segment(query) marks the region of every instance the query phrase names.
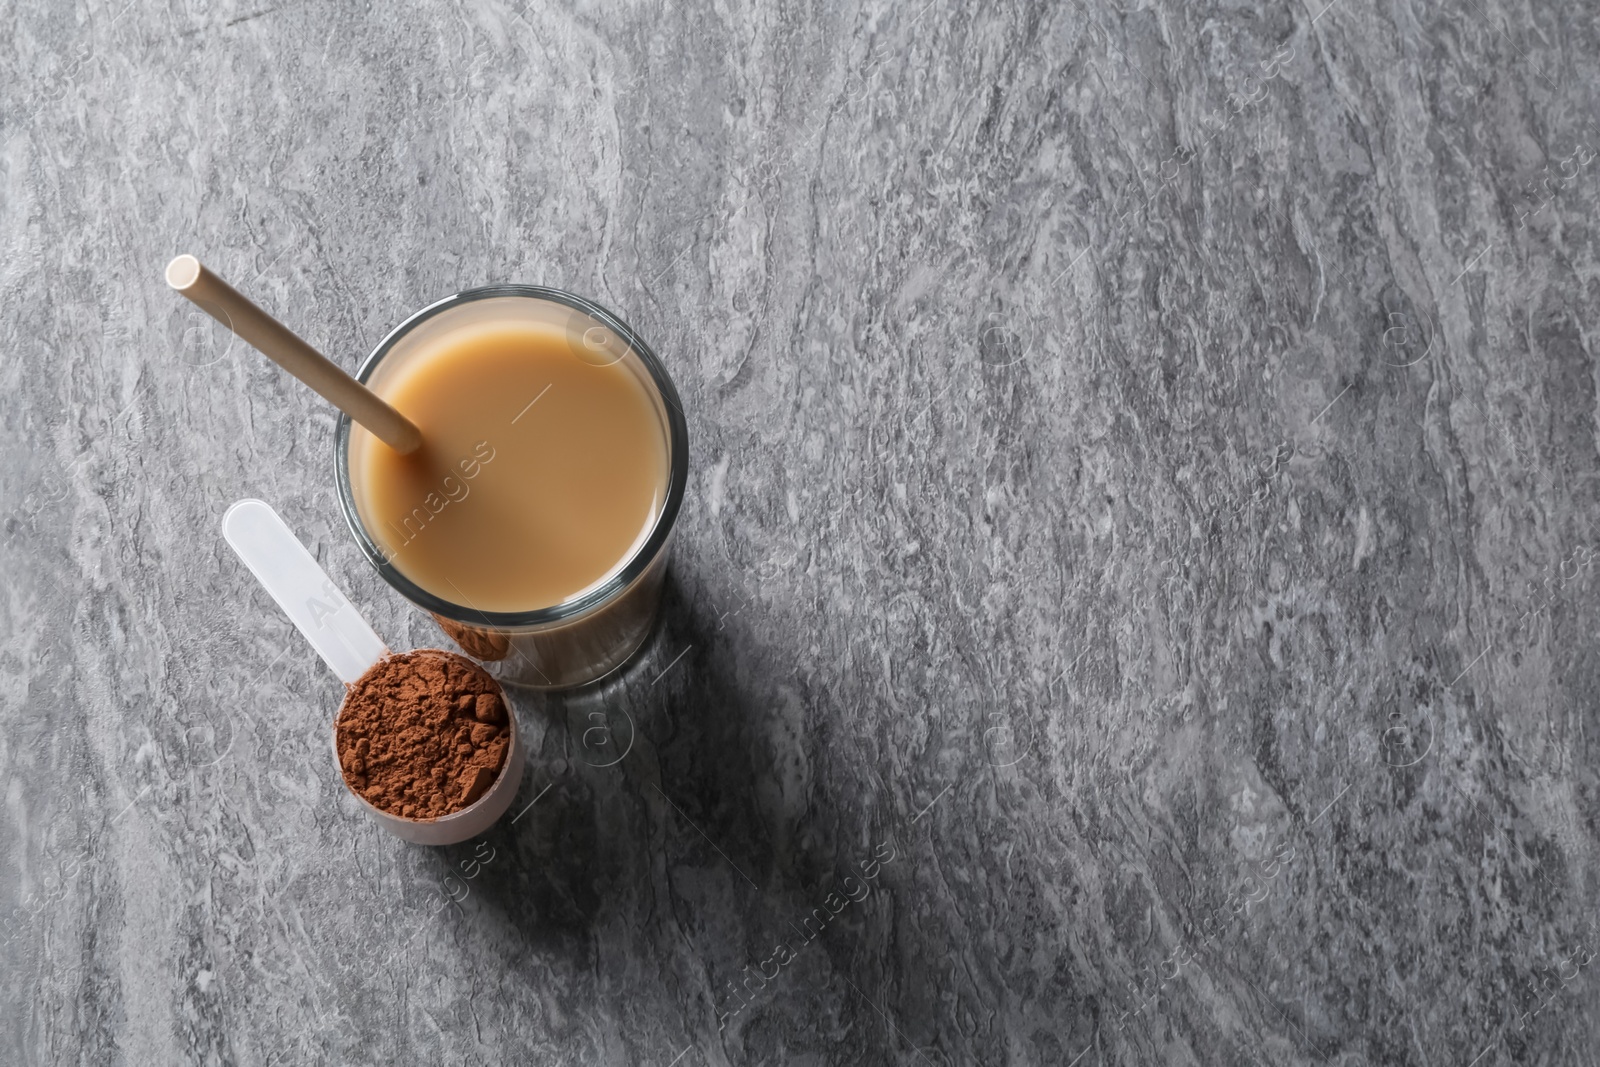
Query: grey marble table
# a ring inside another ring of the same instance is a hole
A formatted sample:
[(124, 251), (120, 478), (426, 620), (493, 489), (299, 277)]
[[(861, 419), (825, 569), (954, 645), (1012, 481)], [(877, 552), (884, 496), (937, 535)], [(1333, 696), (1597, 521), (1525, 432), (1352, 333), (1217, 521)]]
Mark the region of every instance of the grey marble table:
[[(4, 519), (0, 733), (0, 1062), (22, 1064), (1422, 1064), (1600, 1063), (1597, 486), (1597, 18), (1594, 6), (1486, 0), (1023, 4), (529, 4), (32, 3), (0, 7), (0, 512)], [(218, 520), (235, 498), (267, 498), (397, 648), (445, 640), (370, 571), (345, 532), (332, 488), (333, 411), (166, 290), (161, 270), (190, 250), (350, 367), (414, 308), (492, 280), (557, 284), (612, 306), (654, 343), (675, 374), (689, 416), (693, 472), (661, 624), (638, 661), (600, 691), (515, 700), (533, 748), (514, 812), (481, 841), (434, 851), (384, 837), (341, 792), (326, 737), (340, 688), (221, 542)]]

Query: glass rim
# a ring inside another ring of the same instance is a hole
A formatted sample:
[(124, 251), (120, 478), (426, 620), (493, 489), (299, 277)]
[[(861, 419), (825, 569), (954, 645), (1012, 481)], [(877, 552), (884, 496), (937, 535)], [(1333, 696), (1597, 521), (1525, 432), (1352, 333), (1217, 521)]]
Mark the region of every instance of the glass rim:
[(351, 417), (341, 411), (336, 429), (335, 470), (338, 498), (346, 523), (362, 553), (389, 585), (422, 609), (464, 623), (507, 631), (571, 622), (618, 597), (651, 567), (668, 543), (686, 491), (688, 467), (688, 433), (681, 402), (668, 373), (653, 349), (622, 319), (593, 301), (556, 288), (519, 284), (496, 284), (464, 290), (428, 305), (408, 317), (380, 341), (355, 374), (364, 385), (397, 343), (416, 328), (441, 313), (476, 301), (500, 297), (528, 298), (556, 303), (589, 316), (615, 333), (642, 362), (664, 406), (669, 457), (669, 475), (665, 496), (648, 535), (607, 579), (575, 598), (547, 607), (517, 612), (492, 612), (454, 603), (420, 587), (391, 563), (368, 533), (356, 508), (349, 470)]

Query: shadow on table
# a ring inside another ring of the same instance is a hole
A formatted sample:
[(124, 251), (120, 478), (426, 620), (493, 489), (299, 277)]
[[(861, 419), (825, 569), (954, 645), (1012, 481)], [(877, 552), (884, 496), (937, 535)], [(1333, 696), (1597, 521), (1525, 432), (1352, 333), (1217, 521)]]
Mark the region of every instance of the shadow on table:
[[(686, 583), (667, 579), (659, 621), (642, 650), (616, 678), (563, 694), (514, 691), (512, 701), (530, 747), (524, 782), (508, 813), (483, 839), (428, 853), (440, 876), (468, 893), (454, 937), (523, 977), (590, 975), (602, 964), (597, 929), (626, 932), (628, 955), (673, 982), (686, 939), (696, 958), (693, 990), (678, 991), (679, 1000), (705, 1013), (685, 1023), (698, 1042), (746, 1050), (757, 1062), (774, 1058), (780, 1019), (809, 1018), (833, 997), (844, 996), (861, 1035), (871, 1032), (881, 1013), (856, 983), (877, 991), (881, 965), (862, 962), (862, 951), (884, 940), (867, 932), (888, 919), (874, 897), (887, 880), (842, 906), (826, 904), (855, 865), (874, 855), (850, 831), (868, 832), (869, 813), (819, 787), (829, 775), (794, 770), (792, 763), (821, 763), (845, 735), (832, 731), (838, 709), (791, 680), (797, 653), (778, 636), (766, 652), (758, 636), (774, 632), (726, 605), (709, 606), (690, 575)], [(929, 1044), (917, 1048), (917, 1061), (943, 1067), (951, 1061)], [(792, 952), (775, 977), (768, 971), (780, 942)], [(782, 796), (786, 777), (803, 794)], [(661, 1063), (683, 1050), (662, 1048)]]
[[(740, 681), (755, 676), (735, 667), (728, 616), (704, 607), (669, 574), (656, 627), (637, 656), (614, 677), (581, 689), (554, 694), (515, 690), (512, 699), (531, 744), (523, 785), (506, 816), (480, 841), (437, 850), (441, 878), (459, 880), (469, 894), (501, 914), (538, 952), (583, 951), (594, 918), (608, 903), (638, 895), (638, 886), (659, 878), (653, 866), (664, 851), (668, 867), (691, 866), (717, 885), (707, 906), (750, 908), (767, 913), (766, 899), (795, 897), (797, 873), (828, 870), (831, 853), (816, 847), (780, 856), (770, 839), (755, 793), (761, 772), (754, 764), (753, 699)], [(778, 763), (798, 754), (771, 749), (771, 736), (761, 738), (765, 759)]]

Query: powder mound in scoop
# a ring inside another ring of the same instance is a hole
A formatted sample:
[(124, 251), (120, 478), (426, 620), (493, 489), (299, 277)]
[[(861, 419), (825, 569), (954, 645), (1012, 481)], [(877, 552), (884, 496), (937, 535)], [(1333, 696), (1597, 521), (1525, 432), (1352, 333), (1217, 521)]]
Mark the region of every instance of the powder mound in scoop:
[(335, 741), (342, 773), (349, 786), (372, 805), (395, 816), (428, 821), (462, 810), (480, 798), (499, 775), (509, 750), (508, 710), (498, 683), (480, 667), (455, 653), (426, 648), (383, 658), (349, 687), (336, 724)]

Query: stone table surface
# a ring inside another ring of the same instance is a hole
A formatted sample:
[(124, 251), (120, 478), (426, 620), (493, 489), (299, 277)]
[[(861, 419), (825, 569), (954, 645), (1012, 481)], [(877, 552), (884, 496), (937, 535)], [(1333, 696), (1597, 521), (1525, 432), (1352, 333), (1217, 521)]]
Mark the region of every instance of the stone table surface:
[[(0, 730), (0, 1063), (47, 1064), (1468, 1064), (1600, 1063), (1597, 485), (1597, 8), (1500, 0), (1132, 3), (509, 3), (358, 5), (29, 0), (0, 7), (0, 514), (4, 521)], [(532, 749), (512, 818), (469, 844), (432, 851), (384, 836), (342, 791), (326, 737), (341, 688), (221, 541), (218, 520), (235, 498), (268, 499), (395, 648), (442, 644), (442, 633), (380, 580), (345, 531), (332, 486), (333, 409), (167, 290), (162, 267), (190, 250), (351, 369), (397, 321), (439, 296), (494, 280), (547, 283), (588, 295), (625, 316), (667, 360), (687, 407), (693, 467), (659, 629), (625, 674), (589, 693), (515, 697)]]

